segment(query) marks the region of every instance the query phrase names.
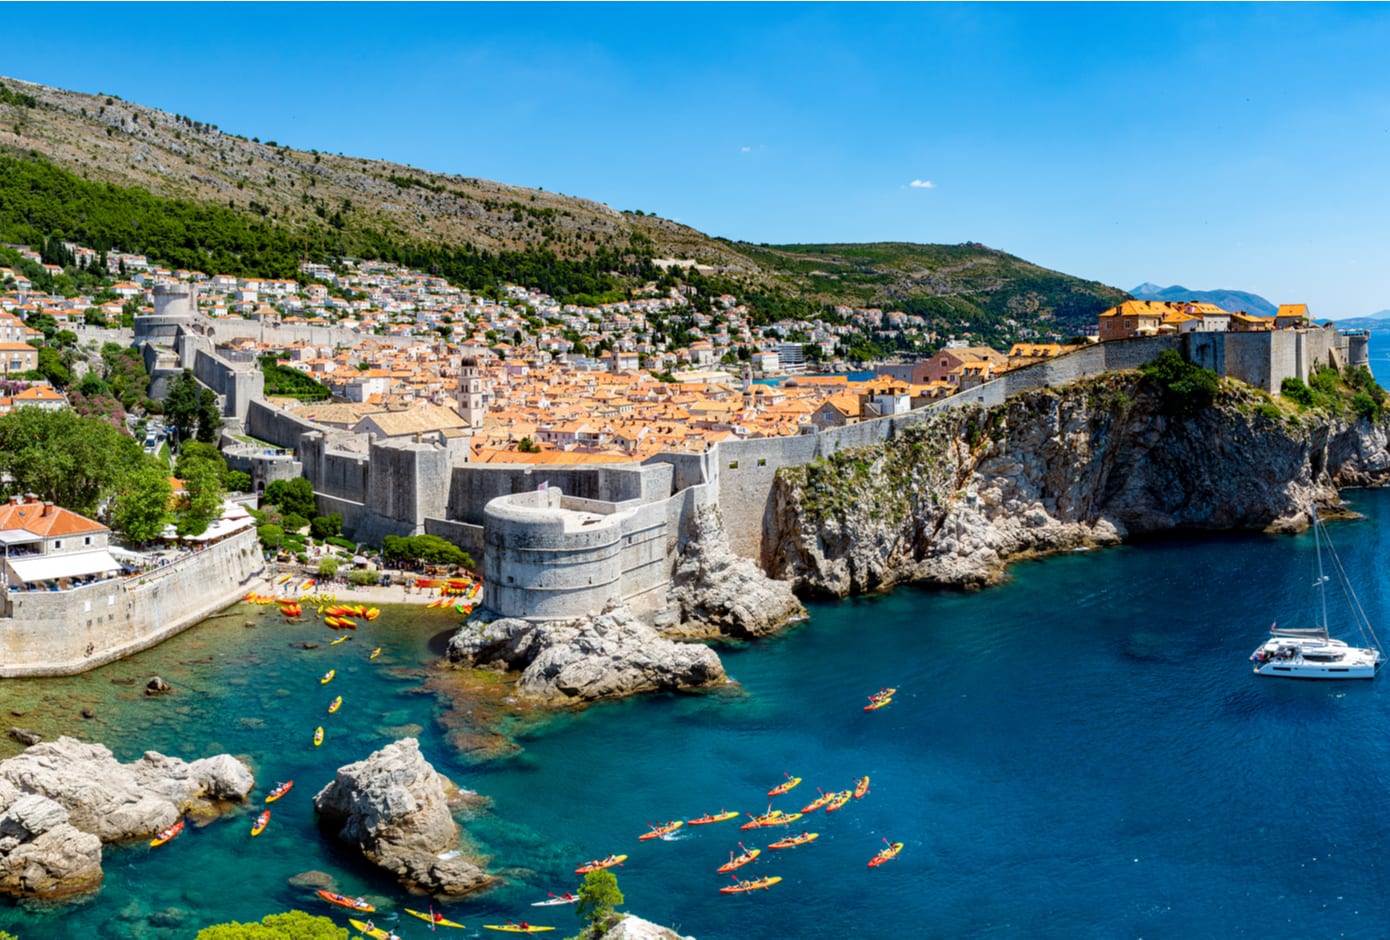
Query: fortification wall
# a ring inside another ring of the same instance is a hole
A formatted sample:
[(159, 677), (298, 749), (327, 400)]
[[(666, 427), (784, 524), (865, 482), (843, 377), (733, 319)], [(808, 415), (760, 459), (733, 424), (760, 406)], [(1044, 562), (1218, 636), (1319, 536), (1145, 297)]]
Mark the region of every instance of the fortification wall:
[(486, 503), (500, 496), (536, 490), (543, 482), (573, 497), (618, 502), (629, 500), (647, 501), (669, 494), (672, 490), (673, 466), (648, 462), (642, 465), (620, 464), (608, 466), (582, 465), (565, 466), (499, 465), (460, 464), (453, 467), (445, 511), (439, 514), (447, 519), (482, 525)]
[(257, 368), (232, 363), (218, 355), (202, 337), (191, 337), (195, 342), (184, 343), (192, 352), (191, 368), (199, 381), (219, 395), (222, 401), (222, 415), (245, 422), (251, 404), (264, 398), (264, 374)]
[(539, 620), (568, 619), (577, 611), (598, 611), (622, 596), (622, 571), (623, 513), (614, 513), (582, 526), (574, 521), (574, 514), (563, 509), (561, 492), (557, 489), (514, 494), (493, 500), (487, 505), (482, 566), (486, 604), (499, 614)]
[(285, 344), (301, 343), (339, 347), (352, 347), (365, 340), (389, 346), (407, 346), (421, 341), (424, 337), (378, 336), (332, 326), (282, 325), (238, 318), (213, 318), (199, 316), (197, 320), (198, 330), (222, 342), (239, 338), (252, 338), (258, 341)]
[(247, 433), (259, 440), (292, 450), (299, 450), (301, 434), (322, 432), (321, 428), (313, 423), (263, 401), (256, 401), (249, 404), (246, 419)]
[(14, 592), (9, 595), (11, 617), (0, 619), (0, 677), (75, 675), (150, 647), (200, 621), (239, 599), (264, 565), (254, 530), (247, 530), (171, 564), (140, 575), (98, 583), (63, 592)]

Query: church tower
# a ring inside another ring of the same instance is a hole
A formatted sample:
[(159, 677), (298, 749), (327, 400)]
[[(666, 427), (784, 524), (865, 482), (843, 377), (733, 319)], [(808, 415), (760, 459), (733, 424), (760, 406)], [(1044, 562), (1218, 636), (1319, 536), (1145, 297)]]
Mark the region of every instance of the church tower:
[(456, 409), (469, 428), (475, 429), (482, 428), (484, 415), (482, 382), (476, 357), (466, 356), (461, 361), (460, 373), (456, 394)]

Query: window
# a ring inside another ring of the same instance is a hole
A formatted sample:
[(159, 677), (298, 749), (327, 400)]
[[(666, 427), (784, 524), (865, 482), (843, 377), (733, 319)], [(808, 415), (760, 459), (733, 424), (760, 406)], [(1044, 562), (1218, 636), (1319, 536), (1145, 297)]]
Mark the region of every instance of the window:
[(62, 547), (62, 540), (55, 540), (53, 546), (56, 550)]
[(85, 536), (83, 540), (83, 545), (92, 545), (92, 536)]

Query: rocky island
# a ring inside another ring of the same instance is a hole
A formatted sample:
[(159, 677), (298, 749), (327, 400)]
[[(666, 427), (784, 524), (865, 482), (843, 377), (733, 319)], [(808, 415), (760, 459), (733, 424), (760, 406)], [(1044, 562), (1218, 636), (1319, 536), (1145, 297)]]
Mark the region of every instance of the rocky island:
[(408, 889), (437, 896), (454, 897), (478, 891), (493, 882), (490, 876), (459, 852), (460, 830), (451, 813), (450, 803), (461, 798), (460, 790), (436, 771), (421, 754), (417, 739), (407, 738), (389, 744), (360, 761), (339, 768), (335, 778), (314, 797), (314, 805), (324, 826), (333, 832), (338, 840), (360, 852), (364, 858), (388, 872)]
[(101, 881), (102, 844), (146, 838), (188, 814), (198, 817), (217, 816), (228, 803), (243, 802), (255, 784), (248, 766), (226, 754), (189, 762), (150, 751), (133, 764), (119, 764), (107, 747), (64, 737), (36, 745), (0, 764), (0, 891), (19, 896), (56, 898), (93, 890)]

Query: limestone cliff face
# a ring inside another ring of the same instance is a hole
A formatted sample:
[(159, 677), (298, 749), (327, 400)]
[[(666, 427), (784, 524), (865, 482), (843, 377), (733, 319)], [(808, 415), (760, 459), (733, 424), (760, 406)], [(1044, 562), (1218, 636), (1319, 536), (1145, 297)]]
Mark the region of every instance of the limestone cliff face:
[(883, 444), (840, 452), (827, 460), (779, 472), (774, 491), (779, 527), (771, 574), (792, 581), (799, 591), (842, 596), (911, 581), (955, 585), (997, 582), (1010, 558), (1086, 545), (1112, 544), (1128, 536), (1179, 528), (1289, 530), (1304, 526), (1309, 503), (1336, 504), (1338, 485), (1373, 485), (1390, 479), (1390, 453), (1385, 425), (1312, 415), (1278, 417), (1261, 413), (1262, 396), (1226, 386), (1215, 405), (1188, 419), (1163, 414), (1158, 393), (1134, 373), (1120, 373), (1065, 387), (1024, 393), (995, 408), (964, 407), (947, 411)]

